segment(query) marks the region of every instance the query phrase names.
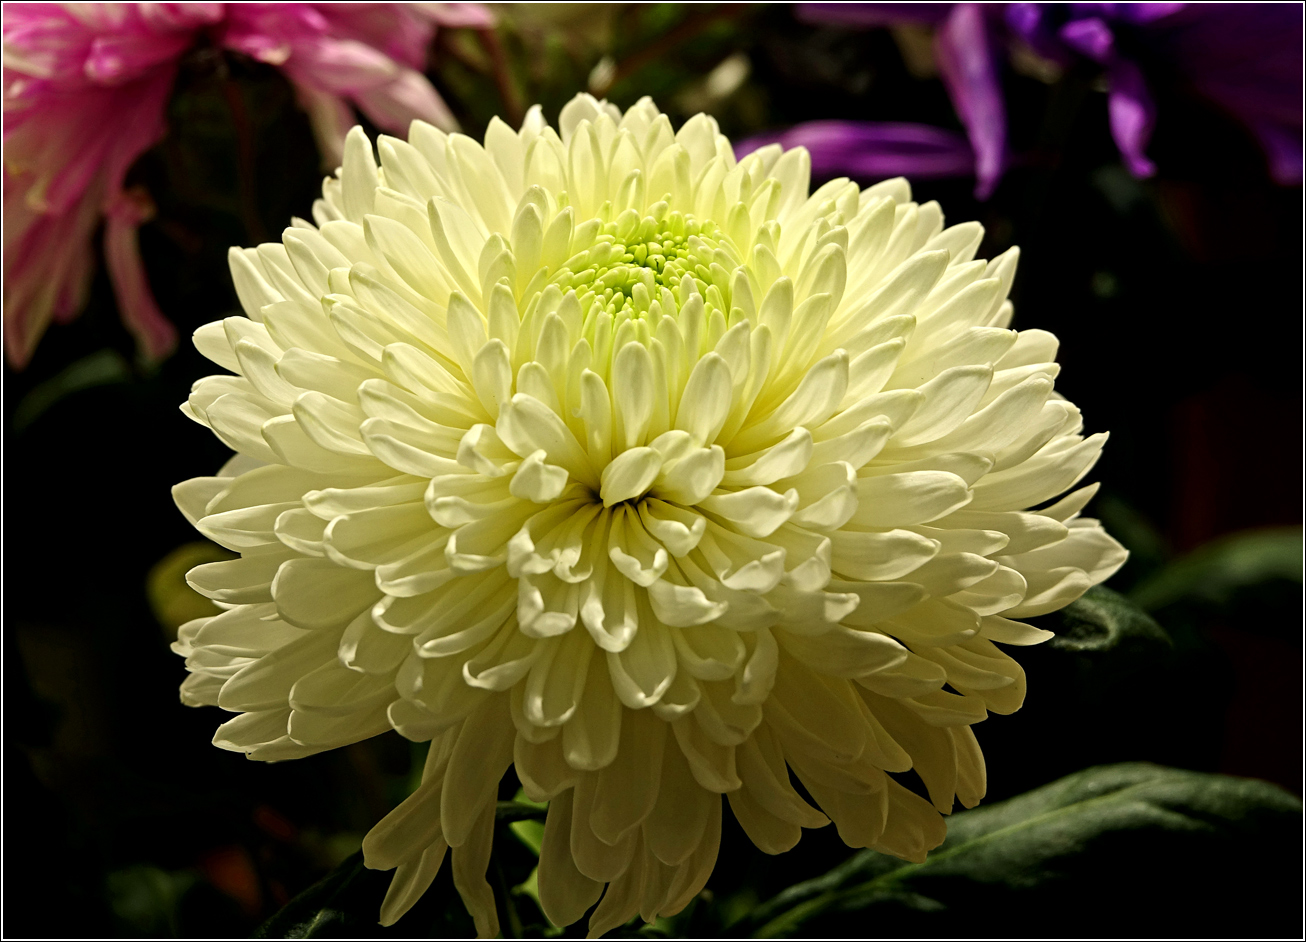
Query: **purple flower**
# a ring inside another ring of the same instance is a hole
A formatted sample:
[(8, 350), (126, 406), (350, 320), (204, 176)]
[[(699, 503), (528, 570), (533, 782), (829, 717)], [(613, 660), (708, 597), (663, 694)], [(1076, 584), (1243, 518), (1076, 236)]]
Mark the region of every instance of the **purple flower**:
[(1017, 2), (1006, 7), (1005, 21), (1013, 36), (1027, 42), (1038, 54), (1068, 66), (1078, 57), (1103, 66), (1109, 87), (1108, 111), (1112, 134), (1130, 171), (1140, 178), (1155, 173), (1155, 166), (1145, 153), (1155, 121), (1155, 105), (1141, 67), (1121, 50), (1122, 41), (1158, 67), (1166, 67), (1198, 93), (1244, 124), (1256, 136), (1266, 154), (1272, 178), (1285, 185), (1302, 182), (1302, 16), (1300, 6), (1285, 4), (1083, 3), (1053, 5)]
[(223, 4), (213, 3), (73, 4), (6, 4), (3, 28), (4, 72), (4, 328), (6, 353), (13, 367), (24, 366), (51, 320), (66, 321), (80, 313), (94, 267), (93, 233), (104, 219), (104, 254), (121, 316), (147, 358), (160, 359), (174, 348), (177, 334), (152, 297), (140, 257), (136, 229), (154, 212), (151, 198), (140, 189), (124, 190), (126, 172), (164, 133), (164, 112), (180, 59), (206, 30), (218, 44), (280, 67), (295, 86), (327, 159), (337, 162), (356, 106), (383, 129), (403, 132), (414, 117), (451, 129), (454, 118), (420, 71), (436, 25), (489, 27), (493, 17), (479, 4)]
[(1191, 6), (1148, 29), (1159, 55), (1170, 62), (1196, 92), (1245, 125), (1257, 139), (1265, 153), (1272, 178), (1282, 185), (1300, 185), (1303, 179), (1302, 98), (1303, 78), (1302, 53), (1303, 32), (1302, 9), (1299, 4), (1205, 4)]
[(976, 198), (986, 199), (996, 186), (1005, 168), (1006, 156), (1006, 114), (999, 80), (994, 30), (991, 24), (997, 8), (979, 4), (957, 4), (940, 25), (935, 35), (935, 50), (940, 73), (960, 119), (967, 130), (975, 154)]
[(863, 178), (888, 178), (909, 173), (918, 178), (954, 177), (970, 173), (975, 164), (975, 158), (967, 141), (959, 135), (943, 129), (913, 123), (869, 122), (828, 120), (807, 122), (783, 132), (755, 136), (736, 145), (735, 152), (739, 159), (764, 146), (777, 143), (787, 149), (799, 146), (806, 147), (812, 156), (811, 174), (815, 177), (831, 177), (845, 174)]
[[(1101, 66), (1107, 82), (1109, 127), (1128, 169), (1139, 178), (1151, 175), (1157, 169), (1145, 153), (1156, 121), (1156, 106), (1135, 53), (1141, 53), (1150, 65), (1168, 68), (1200, 94), (1245, 124), (1263, 146), (1274, 180), (1286, 184), (1302, 182), (1302, 16), (1300, 6), (1289, 4), (1080, 3), (1076, 4), (962, 4), (801, 4), (798, 17), (811, 22), (870, 27), (910, 23), (935, 26), (934, 51), (941, 75), (971, 143), (977, 198), (987, 198), (1005, 171), (1007, 138), (1005, 106), (1001, 91), (1000, 52), (1020, 41), (1041, 56), (1064, 66), (1086, 61)], [(828, 132), (829, 122), (821, 122), (828, 128), (815, 139), (830, 156), (813, 155), (814, 165), (828, 166), (830, 173), (859, 173), (857, 167), (891, 165), (891, 155), (904, 156), (890, 144), (884, 159), (878, 161), (857, 149), (886, 146), (874, 125), (843, 121), (843, 137)], [(904, 159), (898, 171), (919, 177), (922, 173)]]

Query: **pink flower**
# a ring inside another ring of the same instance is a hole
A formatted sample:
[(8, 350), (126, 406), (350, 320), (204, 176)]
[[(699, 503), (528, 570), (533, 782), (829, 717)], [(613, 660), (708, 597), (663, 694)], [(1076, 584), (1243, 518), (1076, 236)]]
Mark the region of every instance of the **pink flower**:
[(248, 3), (229, 5), (220, 41), (226, 47), (281, 68), (294, 84), (302, 106), (309, 112), (321, 151), (329, 167), (339, 166), (346, 132), (355, 123), (351, 102), (381, 129), (405, 135), (409, 122), (416, 117), (443, 128), (457, 127), (455, 119), (434, 88), (421, 73), (436, 24), (488, 28), (494, 22), (487, 10), (475, 4), (384, 4), (350, 3), (326, 4)]
[(214, 3), (66, 4), (6, 4), (3, 28), (4, 68), (4, 326), (6, 354), (14, 367), (24, 366), (51, 320), (67, 321), (80, 312), (94, 267), (92, 236), (104, 218), (104, 253), (121, 316), (147, 358), (158, 360), (175, 348), (176, 332), (153, 300), (139, 254), (136, 228), (152, 215), (152, 202), (143, 191), (124, 192), (124, 179), (133, 162), (163, 135), (165, 107), (180, 60), (204, 30), (221, 46), (278, 66), (295, 86), (327, 161), (337, 163), (356, 106), (383, 129), (403, 132), (414, 117), (451, 130), (457, 122), (421, 71), (436, 25), (490, 27), (493, 17), (479, 4), (218, 4)]
[[(68, 320), (80, 311), (93, 269), (90, 239), (104, 212), (118, 201), (128, 167), (162, 135), (164, 108), (179, 58), (197, 28), (221, 18), (221, 7), (214, 4), (145, 6), (13, 4), (6, 7), (4, 27), (4, 320), (6, 352), (12, 365), (24, 366), (51, 319)], [(164, 356), (176, 343), (175, 329), (156, 314), (148, 290), (143, 295), (148, 307), (128, 303), (143, 297), (114, 279), (122, 316), (149, 357)], [(133, 224), (109, 226), (106, 249), (119, 260), (114, 269), (127, 275), (140, 266)]]

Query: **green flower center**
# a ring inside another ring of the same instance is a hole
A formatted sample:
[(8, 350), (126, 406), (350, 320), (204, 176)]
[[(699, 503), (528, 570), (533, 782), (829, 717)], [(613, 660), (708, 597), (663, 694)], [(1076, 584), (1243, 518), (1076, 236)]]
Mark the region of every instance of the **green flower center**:
[(661, 300), (664, 289), (670, 292), (678, 307), (682, 300), (682, 280), (688, 275), (704, 297), (715, 280), (711, 268), (721, 244), (719, 227), (712, 220), (700, 222), (693, 217), (673, 212), (660, 221), (648, 215), (634, 225), (629, 218), (606, 223), (597, 235), (594, 245), (585, 253), (572, 259), (554, 280), (564, 289), (575, 288), (583, 310), (591, 311), (595, 302), (607, 313), (635, 318), (647, 314), (653, 302)]

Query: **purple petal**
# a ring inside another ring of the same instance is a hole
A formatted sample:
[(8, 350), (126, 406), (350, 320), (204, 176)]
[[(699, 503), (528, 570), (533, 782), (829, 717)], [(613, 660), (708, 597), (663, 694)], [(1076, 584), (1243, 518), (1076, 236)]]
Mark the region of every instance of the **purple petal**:
[(1059, 31), (1059, 37), (1071, 48), (1096, 62), (1105, 63), (1114, 55), (1114, 36), (1110, 27), (1102, 19), (1094, 17), (1085, 19), (1073, 20), (1065, 24)]
[(958, 114), (967, 131), (975, 155), (976, 197), (984, 200), (992, 193), (1004, 169), (1006, 138), (1005, 110), (995, 57), (990, 44), (983, 4), (959, 4), (936, 34), (935, 41), (936, 56), (942, 77)]
[(1007, 29), (1042, 57), (1065, 66), (1070, 64), (1070, 59), (1056, 32), (1057, 21), (1047, 5), (1036, 3), (1013, 3), (1007, 5), (1003, 15)]
[(1022, 38), (1028, 41), (1045, 30), (1046, 9), (1043, 5), (1035, 3), (1012, 3), (1006, 8), (1004, 17), (1009, 29)]
[(1177, 15), (1148, 27), (1148, 38), (1159, 58), (1168, 60), (1200, 94), (1243, 123), (1255, 135), (1265, 153), (1273, 179), (1288, 185), (1302, 182), (1302, 155), (1303, 23), (1299, 4), (1215, 4), (1193, 4)]
[(807, 148), (812, 157), (812, 175), (819, 178), (845, 176), (871, 180), (903, 176), (919, 179), (965, 176), (974, 171), (974, 158), (970, 147), (960, 134), (921, 124), (827, 120), (803, 123), (780, 133), (756, 136), (737, 143), (734, 151), (739, 159), (763, 146), (779, 142), (785, 149), (801, 146)]
[(1117, 58), (1108, 69), (1109, 92), (1108, 109), (1111, 131), (1128, 169), (1135, 177), (1144, 178), (1155, 174), (1156, 166), (1144, 153), (1155, 124), (1155, 106), (1140, 69), (1132, 62)]
[(1303, 181), (1303, 145), (1301, 131), (1269, 121), (1251, 123), (1250, 128), (1258, 139), (1266, 155), (1271, 177), (1278, 183), (1285, 186), (1300, 185)]

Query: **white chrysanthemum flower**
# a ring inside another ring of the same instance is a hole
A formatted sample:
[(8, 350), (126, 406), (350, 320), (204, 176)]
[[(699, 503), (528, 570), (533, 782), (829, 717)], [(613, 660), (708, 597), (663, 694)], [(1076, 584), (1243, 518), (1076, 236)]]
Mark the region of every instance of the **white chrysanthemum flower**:
[[(864, 189), (838, 179), (810, 194), (808, 153), (770, 146), (738, 162), (711, 117), (696, 116), (677, 133), (647, 98), (625, 113), (582, 94), (563, 109), (557, 134), (533, 108), (519, 133), (494, 120), (483, 145), (415, 121), (408, 142), (382, 136), (379, 168), (362, 130), (350, 132), (343, 166), (314, 207), (315, 226), (297, 219), (279, 243), (230, 253), (235, 283), (246, 314), (198, 330), (198, 349), (236, 375), (201, 379), (184, 409), (238, 453), (217, 476), (179, 484), (176, 501), (201, 532), (242, 557), (193, 569), (189, 581), (226, 611), (185, 625), (176, 647), (191, 671), (182, 700), (236, 711), (214, 743), (268, 761), (304, 756), (393, 729), (430, 747), (422, 785), (365, 838), (366, 865), (397, 871), (380, 915), (389, 925), (422, 896), (451, 847), (454, 880), (484, 936), (498, 931), (487, 871), (498, 781), (513, 763), (529, 797), (550, 802), (539, 872), (540, 901), (554, 924), (571, 924), (599, 899), (590, 932), (677, 912), (701, 889), (716, 861), (723, 797), (758, 848), (778, 854), (832, 819), (846, 843), (917, 860), (943, 839), (954, 796), (969, 808), (985, 794), (984, 763), (970, 724), (1020, 707), (1026, 686), (1021, 668), (995, 644), (1035, 644), (1048, 634), (1013, 620), (1059, 609), (1117, 569), (1126, 555), (1095, 521), (1078, 517), (1092, 486), (1035, 511), (1085, 476), (1106, 436), (1082, 436), (1079, 410), (1053, 392), (1055, 337), (1007, 329), (1016, 252), (974, 262), (983, 231), (973, 222), (946, 229), (937, 204), (916, 205), (901, 179)], [(924, 780), (928, 801), (893, 780), (911, 768)], [(821, 809), (799, 796), (791, 772)]]

